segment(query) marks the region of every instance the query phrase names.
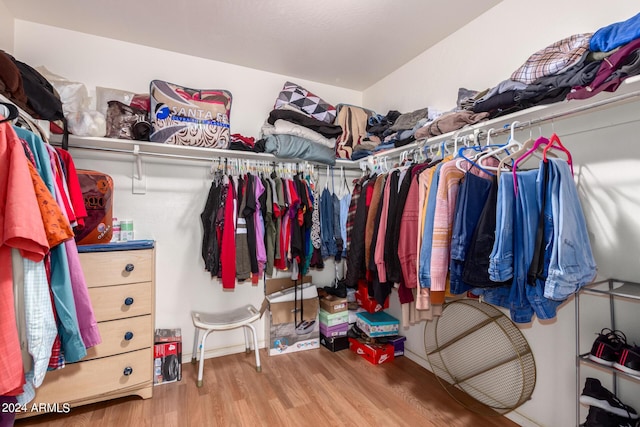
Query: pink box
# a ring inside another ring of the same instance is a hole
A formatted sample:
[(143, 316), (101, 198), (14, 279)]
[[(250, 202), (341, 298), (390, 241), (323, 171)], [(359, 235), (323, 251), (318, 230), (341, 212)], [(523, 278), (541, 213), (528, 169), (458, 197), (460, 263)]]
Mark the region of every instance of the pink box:
[(319, 328), (321, 334), (328, 338), (335, 337), (339, 337), (346, 336), (349, 328), (349, 324), (350, 323), (346, 322), (331, 326), (327, 326), (321, 322)]

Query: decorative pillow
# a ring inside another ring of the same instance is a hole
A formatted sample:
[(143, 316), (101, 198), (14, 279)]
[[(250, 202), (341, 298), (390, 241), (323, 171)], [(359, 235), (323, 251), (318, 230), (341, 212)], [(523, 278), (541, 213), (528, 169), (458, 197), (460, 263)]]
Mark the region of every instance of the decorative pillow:
[(164, 81), (153, 80), (150, 85), (151, 119), (152, 126), (151, 141), (178, 145), (184, 145), (211, 148), (228, 148), (230, 135), (230, 113), (232, 96), (229, 91), (216, 89), (206, 90), (191, 89)]
[(336, 108), (317, 96), (298, 85), (290, 82), (286, 82), (275, 103), (274, 109), (279, 109), (286, 105), (292, 106), (300, 110), (321, 121), (332, 124), (335, 120), (336, 116)]

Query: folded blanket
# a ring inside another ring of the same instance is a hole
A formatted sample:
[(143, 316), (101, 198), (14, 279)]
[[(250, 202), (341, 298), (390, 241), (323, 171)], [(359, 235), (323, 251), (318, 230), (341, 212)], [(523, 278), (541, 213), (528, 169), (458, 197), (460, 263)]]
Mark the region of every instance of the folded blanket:
[(467, 125), (474, 124), (488, 118), (489, 114), (485, 112), (481, 113), (474, 113), (467, 111), (462, 111), (443, 115), (428, 125), (427, 125), (417, 130), (414, 135), (416, 139), (433, 137), (457, 130)]
[(317, 132), (305, 127), (282, 119), (276, 120), (274, 125), (272, 125), (267, 122), (262, 126), (261, 131), (263, 135), (282, 134), (292, 135), (307, 139), (334, 150), (336, 142), (336, 138), (327, 138)]
[(335, 154), (334, 150), (306, 139), (290, 135), (276, 135), (266, 135), (264, 139), (265, 141), (265, 152), (274, 154), (276, 157), (289, 159), (294, 158), (316, 162), (333, 166), (336, 162)]
[(299, 112), (294, 111), (287, 109), (276, 109), (271, 111), (267, 120), (269, 124), (274, 125), (276, 120), (281, 119), (306, 127), (322, 135), (327, 138), (336, 138), (342, 134), (342, 127), (335, 125), (326, 123), (308, 116)]
[(411, 129), (416, 125), (416, 123), (420, 120), (428, 117), (428, 108), (423, 108), (409, 113), (405, 113), (400, 115), (393, 124), (389, 129), (395, 131)]

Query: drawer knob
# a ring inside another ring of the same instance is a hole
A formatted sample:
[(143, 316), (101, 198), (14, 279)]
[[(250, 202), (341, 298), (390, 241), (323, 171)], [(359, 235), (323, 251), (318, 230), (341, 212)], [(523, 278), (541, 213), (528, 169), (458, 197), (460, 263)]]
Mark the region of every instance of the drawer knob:
[(126, 367), (123, 372), (124, 375), (127, 376), (131, 375), (133, 372), (133, 368), (129, 367)]
[(124, 300), (124, 304), (128, 306), (131, 306), (134, 302), (134, 298), (130, 297), (128, 297)]
[(124, 338), (126, 341), (130, 341), (133, 337), (134, 336), (133, 332), (129, 331), (127, 331), (124, 336)]
[(125, 266), (125, 271), (127, 272), (131, 272), (134, 270), (135, 266), (132, 264), (130, 263)]

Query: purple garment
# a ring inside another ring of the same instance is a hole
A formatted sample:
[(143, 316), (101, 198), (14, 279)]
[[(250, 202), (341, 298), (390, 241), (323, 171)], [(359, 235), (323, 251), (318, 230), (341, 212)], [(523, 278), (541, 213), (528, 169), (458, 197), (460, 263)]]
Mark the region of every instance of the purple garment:
[[(8, 412), (0, 411), (0, 427), (12, 427), (14, 424), (15, 416), (15, 412)], [(0, 405), (4, 407), (5, 405), (10, 406), (17, 403), (17, 398), (14, 396), (0, 396)]]
[[(71, 288), (75, 305), (75, 312), (82, 340), (85, 348), (90, 348), (102, 342), (93, 310), (83, 272), (80, 262), (77, 247), (74, 239), (69, 239), (61, 244), (64, 245), (67, 257), (67, 261), (71, 284)], [(49, 152), (51, 157), (51, 161), (57, 163), (57, 167), (52, 167), (54, 173), (62, 169), (56, 152), (51, 148)], [(64, 190), (55, 185), (56, 195), (56, 199), (62, 207), (63, 205), (60, 201), (68, 197)], [(67, 213), (62, 209), (63, 215)], [(62, 181), (67, 182), (63, 177)]]
[(602, 62), (593, 81), (588, 86), (575, 88), (576, 89), (567, 95), (567, 99), (586, 99), (591, 97), (603, 90), (606, 86), (604, 85), (614, 72), (624, 65), (627, 58), (630, 55), (636, 50), (640, 49), (640, 38), (625, 45), (605, 59)]
[(81, 266), (76, 244), (75, 239), (69, 239), (63, 243), (67, 254), (71, 282), (74, 300), (76, 307), (76, 314), (83, 342), (86, 348), (90, 348), (99, 344), (102, 342), (97, 323), (89, 296), (88, 290), (83, 271)]
[(260, 178), (255, 175), (254, 184), (254, 191), (256, 202), (256, 208), (254, 212), (254, 221), (256, 240), (256, 256), (258, 264), (258, 273), (261, 278), (267, 261), (266, 250), (264, 240), (264, 233), (265, 235), (264, 225), (259, 198), (265, 191), (265, 189)]

